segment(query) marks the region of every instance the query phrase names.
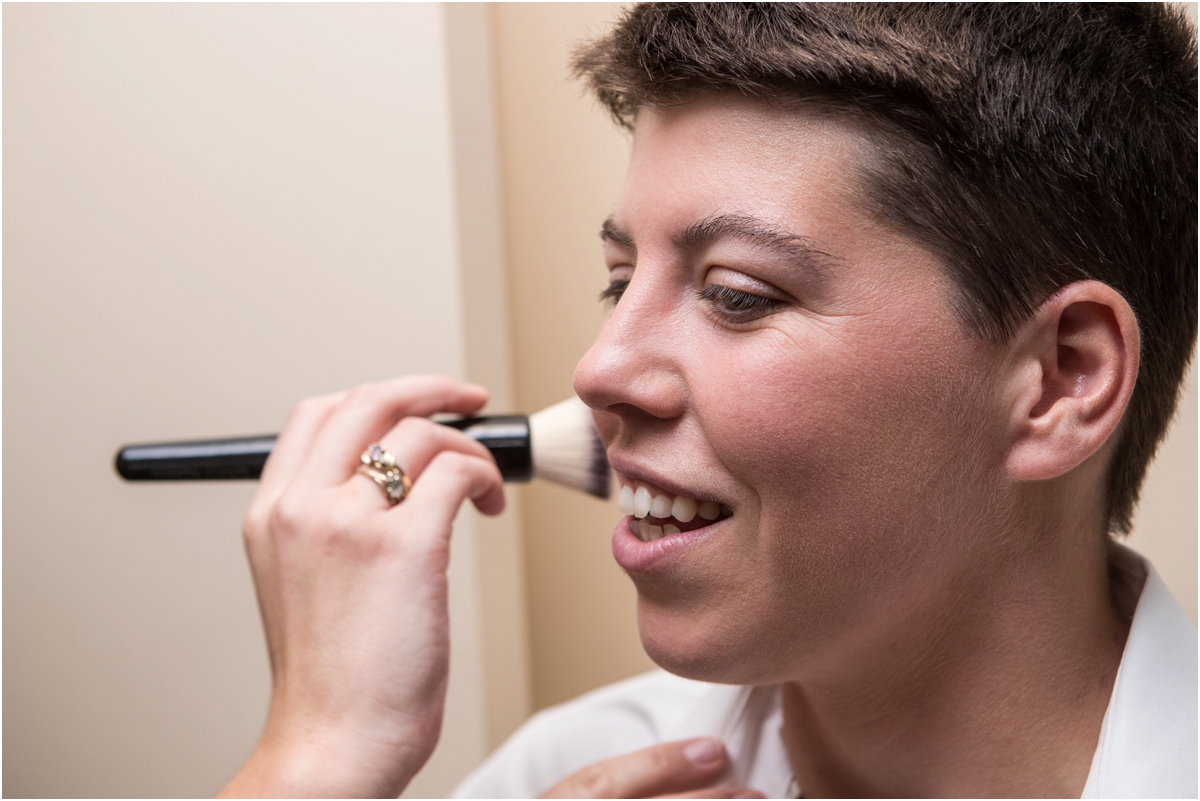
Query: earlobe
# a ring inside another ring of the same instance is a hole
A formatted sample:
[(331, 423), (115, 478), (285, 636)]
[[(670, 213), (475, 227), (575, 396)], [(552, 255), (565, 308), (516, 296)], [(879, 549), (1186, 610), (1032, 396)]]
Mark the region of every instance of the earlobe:
[(1098, 451), (1117, 429), (1132, 394), (1138, 371), (1140, 340), (1135, 314), (1122, 296), (1108, 285), (1093, 280), (1069, 284), (1045, 302), (1013, 338), (1008, 377), (1011, 389), (1010, 446), (1006, 470), (1013, 480), (1029, 481), (1051, 479), (1069, 472)]

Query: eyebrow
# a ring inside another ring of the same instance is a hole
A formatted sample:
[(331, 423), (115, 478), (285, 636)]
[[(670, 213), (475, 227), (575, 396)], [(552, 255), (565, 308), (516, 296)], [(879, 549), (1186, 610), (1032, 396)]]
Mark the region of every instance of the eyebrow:
[[(801, 261), (817, 269), (834, 257), (814, 247), (808, 239), (750, 215), (721, 214), (711, 216), (692, 224), (673, 238), (672, 243), (677, 250), (689, 251), (721, 239), (737, 239), (766, 250), (771, 251), (791, 260)], [(602, 224), (600, 236), (603, 241), (611, 241), (636, 251), (636, 246), (632, 236), (610, 217)]]
[(600, 237), (602, 241), (611, 241), (633, 250), (637, 250), (632, 237), (625, 230), (620, 228), (614, 221), (612, 217), (608, 217), (601, 226)]
[(832, 257), (828, 254), (815, 248), (808, 239), (755, 217), (747, 215), (725, 214), (711, 216), (692, 224), (673, 239), (673, 244), (677, 249), (685, 251), (704, 246), (721, 239), (737, 239), (757, 247), (777, 253), (786, 258), (812, 263), (816, 266)]

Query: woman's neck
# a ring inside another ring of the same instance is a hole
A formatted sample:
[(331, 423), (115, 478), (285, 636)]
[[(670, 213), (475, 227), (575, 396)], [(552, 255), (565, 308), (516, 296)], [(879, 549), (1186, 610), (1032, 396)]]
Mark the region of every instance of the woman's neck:
[(1118, 616), (1109, 594), (1106, 547), (1100, 542), (1095, 550), (1053, 546), (1059, 553), (1030, 553), (984, 575), (964, 577), (954, 586), (938, 592), (890, 626), (783, 686), (784, 740), (799, 785), (806, 797), (883, 796), (1079, 796), (1084, 787), (1128, 632), (1128, 621)]

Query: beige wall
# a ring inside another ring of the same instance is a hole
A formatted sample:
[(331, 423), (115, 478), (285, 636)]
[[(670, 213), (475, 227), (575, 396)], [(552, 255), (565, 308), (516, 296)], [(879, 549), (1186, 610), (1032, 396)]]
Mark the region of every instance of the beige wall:
[(1193, 360), (1172, 428), (1151, 466), (1134, 521), (1134, 529), (1128, 540), (1129, 545), (1149, 558), (1177, 599), (1195, 622), (1197, 617), (1197, 371)]
[[(112, 451), (123, 442), (273, 431), (298, 398), (400, 373), (435, 371), (485, 380), (495, 391), (495, 408), (512, 408), (502, 265), (486, 10), (391, 4), (6, 5), (3, 10), (4, 196), (4, 794), (19, 796), (206, 796), (218, 790), (249, 752), (261, 724), (268, 690), (267, 659), (238, 529), (253, 483), (129, 485), (112, 474)], [(482, 524), (466, 511), (456, 527), (451, 566), (452, 673), (443, 743), (409, 793), (442, 795), (529, 711), (529, 691), (516, 515)]]
[[(466, 342), (466, 375), (490, 389), (489, 411), (507, 412), (529, 408), (517, 404), (513, 376), (508, 277), (505, 268), (497, 137), (493, 46), (488, 8), (480, 3), (445, 3), (452, 125), (454, 129), (455, 183), (459, 224), (458, 229)], [(533, 711), (523, 551), (521, 493), (517, 487), (510, 488), (506, 513), (493, 519), (470, 512), (477, 535), (480, 626), (486, 742), (489, 751), (504, 741)]]
[[(604, 286), (603, 264), (596, 232), (616, 201), (627, 158), (628, 140), (565, 74), (570, 44), (603, 29), (619, 5), (546, 3), (492, 6), (495, 31), (507, 249), (510, 268), (517, 393), (522, 405), (535, 409), (569, 392), (572, 367), (590, 344), (603, 316), (595, 297)], [(525, 494), (525, 538), (535, 706), (540, 708), (651, 667), (636, 637), (633, 588), (610, 559), (609, 538), (617, 515), (613, 509), (550, 487), (531, 487)], [(1150, 556), (1186, 610), (1197, 618), (1196, 379), (1193, 370), (1175, 427), (1151, 472), (1131, 544)]]
[[(570, 394), (574, 365), (591, 344), (606, 314), (597, 297), (608, 282), (598, 240), (599, 224), (613, 211), (628, 159), (628, 140), (565, 74), (571, 43), (604, 30), (618, 6), (607, 4), (530, 3), (492, 5), (507, 255), (510, 271), (512, 329), (517, 397), (522, 408), (538, 409)], [(539, 708), (568, 699), (585, 691), (654, 667), (641, 649), (636, 629), (634, 588), (611, 557), (611, 532), (619, 516), (614, 506), (552, 486), (532, 485), (524, 490), (525, 553), (534, 705)]]

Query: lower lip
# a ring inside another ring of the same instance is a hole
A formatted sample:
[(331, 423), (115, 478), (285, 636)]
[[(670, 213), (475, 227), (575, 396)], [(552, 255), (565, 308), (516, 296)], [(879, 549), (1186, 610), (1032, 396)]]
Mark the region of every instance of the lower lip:
[(615, 561), (627, 572), (644, 573), (663, 568), (675, 559), (681, 558), (685, 552), (705, 539), (730, 518), (725, 518), (695, 530), (673, 534), (648, 542), (643, 541), (629, 528), (633, 517), (625, 516), (618, 524), (613, 534), (612, 549)]

